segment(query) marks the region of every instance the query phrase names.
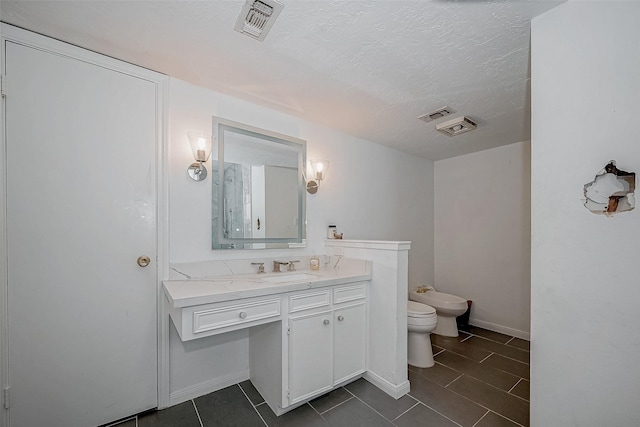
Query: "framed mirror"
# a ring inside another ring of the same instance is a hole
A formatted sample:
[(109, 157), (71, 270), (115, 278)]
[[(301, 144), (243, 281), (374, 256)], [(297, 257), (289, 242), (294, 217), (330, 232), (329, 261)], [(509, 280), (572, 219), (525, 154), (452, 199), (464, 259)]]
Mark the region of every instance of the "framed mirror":
[(217, 136), (218, 158), (212, 162), (212, 249), (254, 249), (303, 247), (306, 238), (305, 215), (306, 187), (304, 173), (306, 162), (306, 141), (292, 137), (213, 116), (213, 135)]

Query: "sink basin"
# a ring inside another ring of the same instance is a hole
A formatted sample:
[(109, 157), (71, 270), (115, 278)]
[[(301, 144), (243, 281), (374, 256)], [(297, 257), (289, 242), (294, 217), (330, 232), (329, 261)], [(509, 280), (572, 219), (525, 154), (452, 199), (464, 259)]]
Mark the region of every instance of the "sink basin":
[(271, 283), (280, 283), (296, 281), (303, 281), (311, 279), (316, 279), (317, 276), (310, 274), (302, 273), (298, 273), (300, 274), (296, 274), (277, 276), (265, 277), (260, 280)]

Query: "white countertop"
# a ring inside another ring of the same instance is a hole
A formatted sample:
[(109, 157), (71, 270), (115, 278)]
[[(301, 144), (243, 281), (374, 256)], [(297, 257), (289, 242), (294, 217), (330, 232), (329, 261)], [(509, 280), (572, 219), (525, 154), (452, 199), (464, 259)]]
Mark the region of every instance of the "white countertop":
[[(371, 262), (364, 260), (346, 260), (334, 269), (330, 266), (324, 267), (319, 270), (300, 270), (292, 272), (224, 276), (209, 278), (196, 278), (181, 280), (168, 280), (163, 282), (163, 289), (172, 307), (177, 308), (192, 306), (281, 293), (292, 291), (317, 288), (371, 279)], [(303, 274), (311, 275), (315, 277), (272, 283), (262, 279), (276, 277), (280, 280), (285, 280), (286, 276), (294, 276)]]

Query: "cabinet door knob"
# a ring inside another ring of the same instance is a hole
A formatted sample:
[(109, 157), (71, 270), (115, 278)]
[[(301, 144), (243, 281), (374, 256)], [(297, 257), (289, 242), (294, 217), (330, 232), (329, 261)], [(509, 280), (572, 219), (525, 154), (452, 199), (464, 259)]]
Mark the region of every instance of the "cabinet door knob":
[(324, 319), (323, 324), (325, 325), (329, 325), (330, 323), (331, 322), (327, 319)]
[(242, 310), (239, 314), (239, 316), (241, 319), (245, 319), (247, 317), (247, 313), (243, 311)]
[(344, 319), (344, 317), (340, 315), (340, 316), (337, 317), (338, 321), (343, 321)]
[(149, 257), (145, 255), (141, 255), (143, 256), (138, 257), (137, 262), (140, 267), (147, 267), (150, 263), (151, 261)]

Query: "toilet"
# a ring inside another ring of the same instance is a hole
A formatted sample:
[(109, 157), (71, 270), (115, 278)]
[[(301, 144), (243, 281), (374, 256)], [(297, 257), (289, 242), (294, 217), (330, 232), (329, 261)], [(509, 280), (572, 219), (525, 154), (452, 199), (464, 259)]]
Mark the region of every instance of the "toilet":
[(434, 365), (433, 355), (430, 338), (430, 333), (435, 329), (438, 322), (436, 311), (433, 307), (413, 301), (407, 301), (408, 343), (408, 363), (413, 366), (423, 368), (430, 367)]
[(438, 317), (437, 325), (433, 332), (435, 334), (450, 337), (458, 337), (458, 331), (456, 321), (456, 317), (465, 313), (468, 308), (467, 302), (464, 298), (430, 289), (422, 293), (418, 293), (416, 288), (409, 292), (409, 300), (429, 305), (435, 309)]

